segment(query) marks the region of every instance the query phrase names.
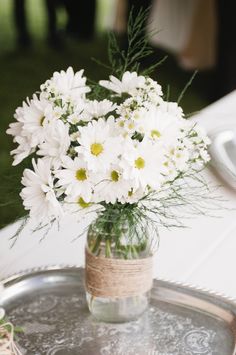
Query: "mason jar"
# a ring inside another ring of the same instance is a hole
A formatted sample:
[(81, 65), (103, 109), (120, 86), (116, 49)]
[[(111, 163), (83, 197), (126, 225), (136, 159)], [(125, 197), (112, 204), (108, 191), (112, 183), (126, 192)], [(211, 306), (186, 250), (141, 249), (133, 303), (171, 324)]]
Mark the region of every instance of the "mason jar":
[(120, 223), (114, 223), (114, 221), (104, 220), (99, 218), (90, 225), (87, 236), (85, 277), (86, 295), (89, 310), (94, 317), (100, 321), (120, 323), (134, 320), (141, 316), (148, 307), (152, 282), (152, 266), (153, 246), (158, 236), (152, 234), (156, 232), (147, 223), (140, 228), (139, 224), (130, 227), (125, 219)]

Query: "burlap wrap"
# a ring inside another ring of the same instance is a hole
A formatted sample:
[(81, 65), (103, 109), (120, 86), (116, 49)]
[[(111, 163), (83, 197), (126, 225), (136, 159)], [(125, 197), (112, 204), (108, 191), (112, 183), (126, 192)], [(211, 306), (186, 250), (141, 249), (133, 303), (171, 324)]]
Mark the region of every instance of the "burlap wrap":
[(86, 249), (86, 257), (85, 278), (86, 288), (89, 293), (97, 297), (122, 297), (137, 296), (150, 290), (152, 286), (152, 257), (149, 257), (141, 259), (130, 260), (118, 259), (114, 259), (103, 257), (96, 257)]

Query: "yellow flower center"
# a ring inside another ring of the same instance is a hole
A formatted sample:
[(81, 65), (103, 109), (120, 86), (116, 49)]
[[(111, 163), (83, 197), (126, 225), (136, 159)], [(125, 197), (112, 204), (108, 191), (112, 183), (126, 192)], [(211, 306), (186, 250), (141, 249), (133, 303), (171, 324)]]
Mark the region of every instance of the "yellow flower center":
[(138, 169), (143, 169), (145, 166), (145, 161), (142, 157), (138, 157), (135, 161), (135, 167)]
[(39, 121), (41, 127), (42, 125), (43, 127), (44, 119), (45, 121), (45, 116), (42, 116)]
[(92, 154), (96, 156), (100, 155), (102, 153), (104, 149), (102, 145), (103, 144), (97, 143), (93, 143), (90, 148), (91, 154)]
[(111, 173), (111, 179), (113, 182), (117, 182), (119, 179), (119, 173), (117, 171), (113, 170)]
[(151, 137), (154, 138), (160, 138), (161, 137), (161, 133), (157, 130), (152, 130), (151, 133)]
[(131, 197), (133, 194), (133, 190), (132, 189), (128, 192), (128, 196)]
[(124, 127), (124, 121), (123, 120), (119, 122), (119, 126), (122, 127)]
[(129, 129), (133, 129), (134, 128), (134, 124), (133, 123), (129, 123), (128, 127)]
[(85, 208), (89, 207), (90, 205), (91, 207), (91, 203), (89, 203), (85, 202), (83, 198), (81, 197), (80, 197), (77, 202), (80, 206), (80, 207)]
[(76, 171), (76, 179), (80, 181), (83, 181), (87, 179), (87, 177), (86, 170), (82, 168)]

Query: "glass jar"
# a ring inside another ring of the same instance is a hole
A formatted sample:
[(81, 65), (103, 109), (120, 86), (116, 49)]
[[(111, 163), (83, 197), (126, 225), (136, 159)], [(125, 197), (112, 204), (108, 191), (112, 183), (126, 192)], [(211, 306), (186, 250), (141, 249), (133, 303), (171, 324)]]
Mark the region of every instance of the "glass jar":
[(147, 308), (149, 303), (150, 291), (152, 284), (152, 264), (153, 242), (153, 234), (150, 239), (150, 229), (147, 222), (130, 226), (126, 220), (119, 221), (115, 220), (109, 221), (99, 217), (94, 223), (90, 225), (87, 236), (86, 255), (86, 296), (89, 309), (93, 316), (100, 321), (120, 323), (137, 319)]

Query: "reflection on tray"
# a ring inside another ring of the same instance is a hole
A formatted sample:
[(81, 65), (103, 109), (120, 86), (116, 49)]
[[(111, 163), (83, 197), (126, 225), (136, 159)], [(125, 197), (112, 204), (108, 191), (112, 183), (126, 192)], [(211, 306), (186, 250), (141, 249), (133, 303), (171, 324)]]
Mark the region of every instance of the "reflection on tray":
[(18, 342), (24, 355), (100, 355), (142, 355), (146, 354), (205, 355), (234, 355), (236, 348), (236, 304), (222, 298), (190, 288), (161, 280), (154, 280), (153, 288), (151, 294), (151, 305), (143, 316), (137, 321), (119, 324), (98, 322), (89, 314), (83, 288), (84, 282), (84, 270), (72, 267), (66, 268), (55, 268), (29, 272), (23, 275), (3, 281), (4, 291), (0, 298), (0, 302), (6, 310), (10, 320), (15, 324), (20, 324), (25, 331), (18, 336)]

